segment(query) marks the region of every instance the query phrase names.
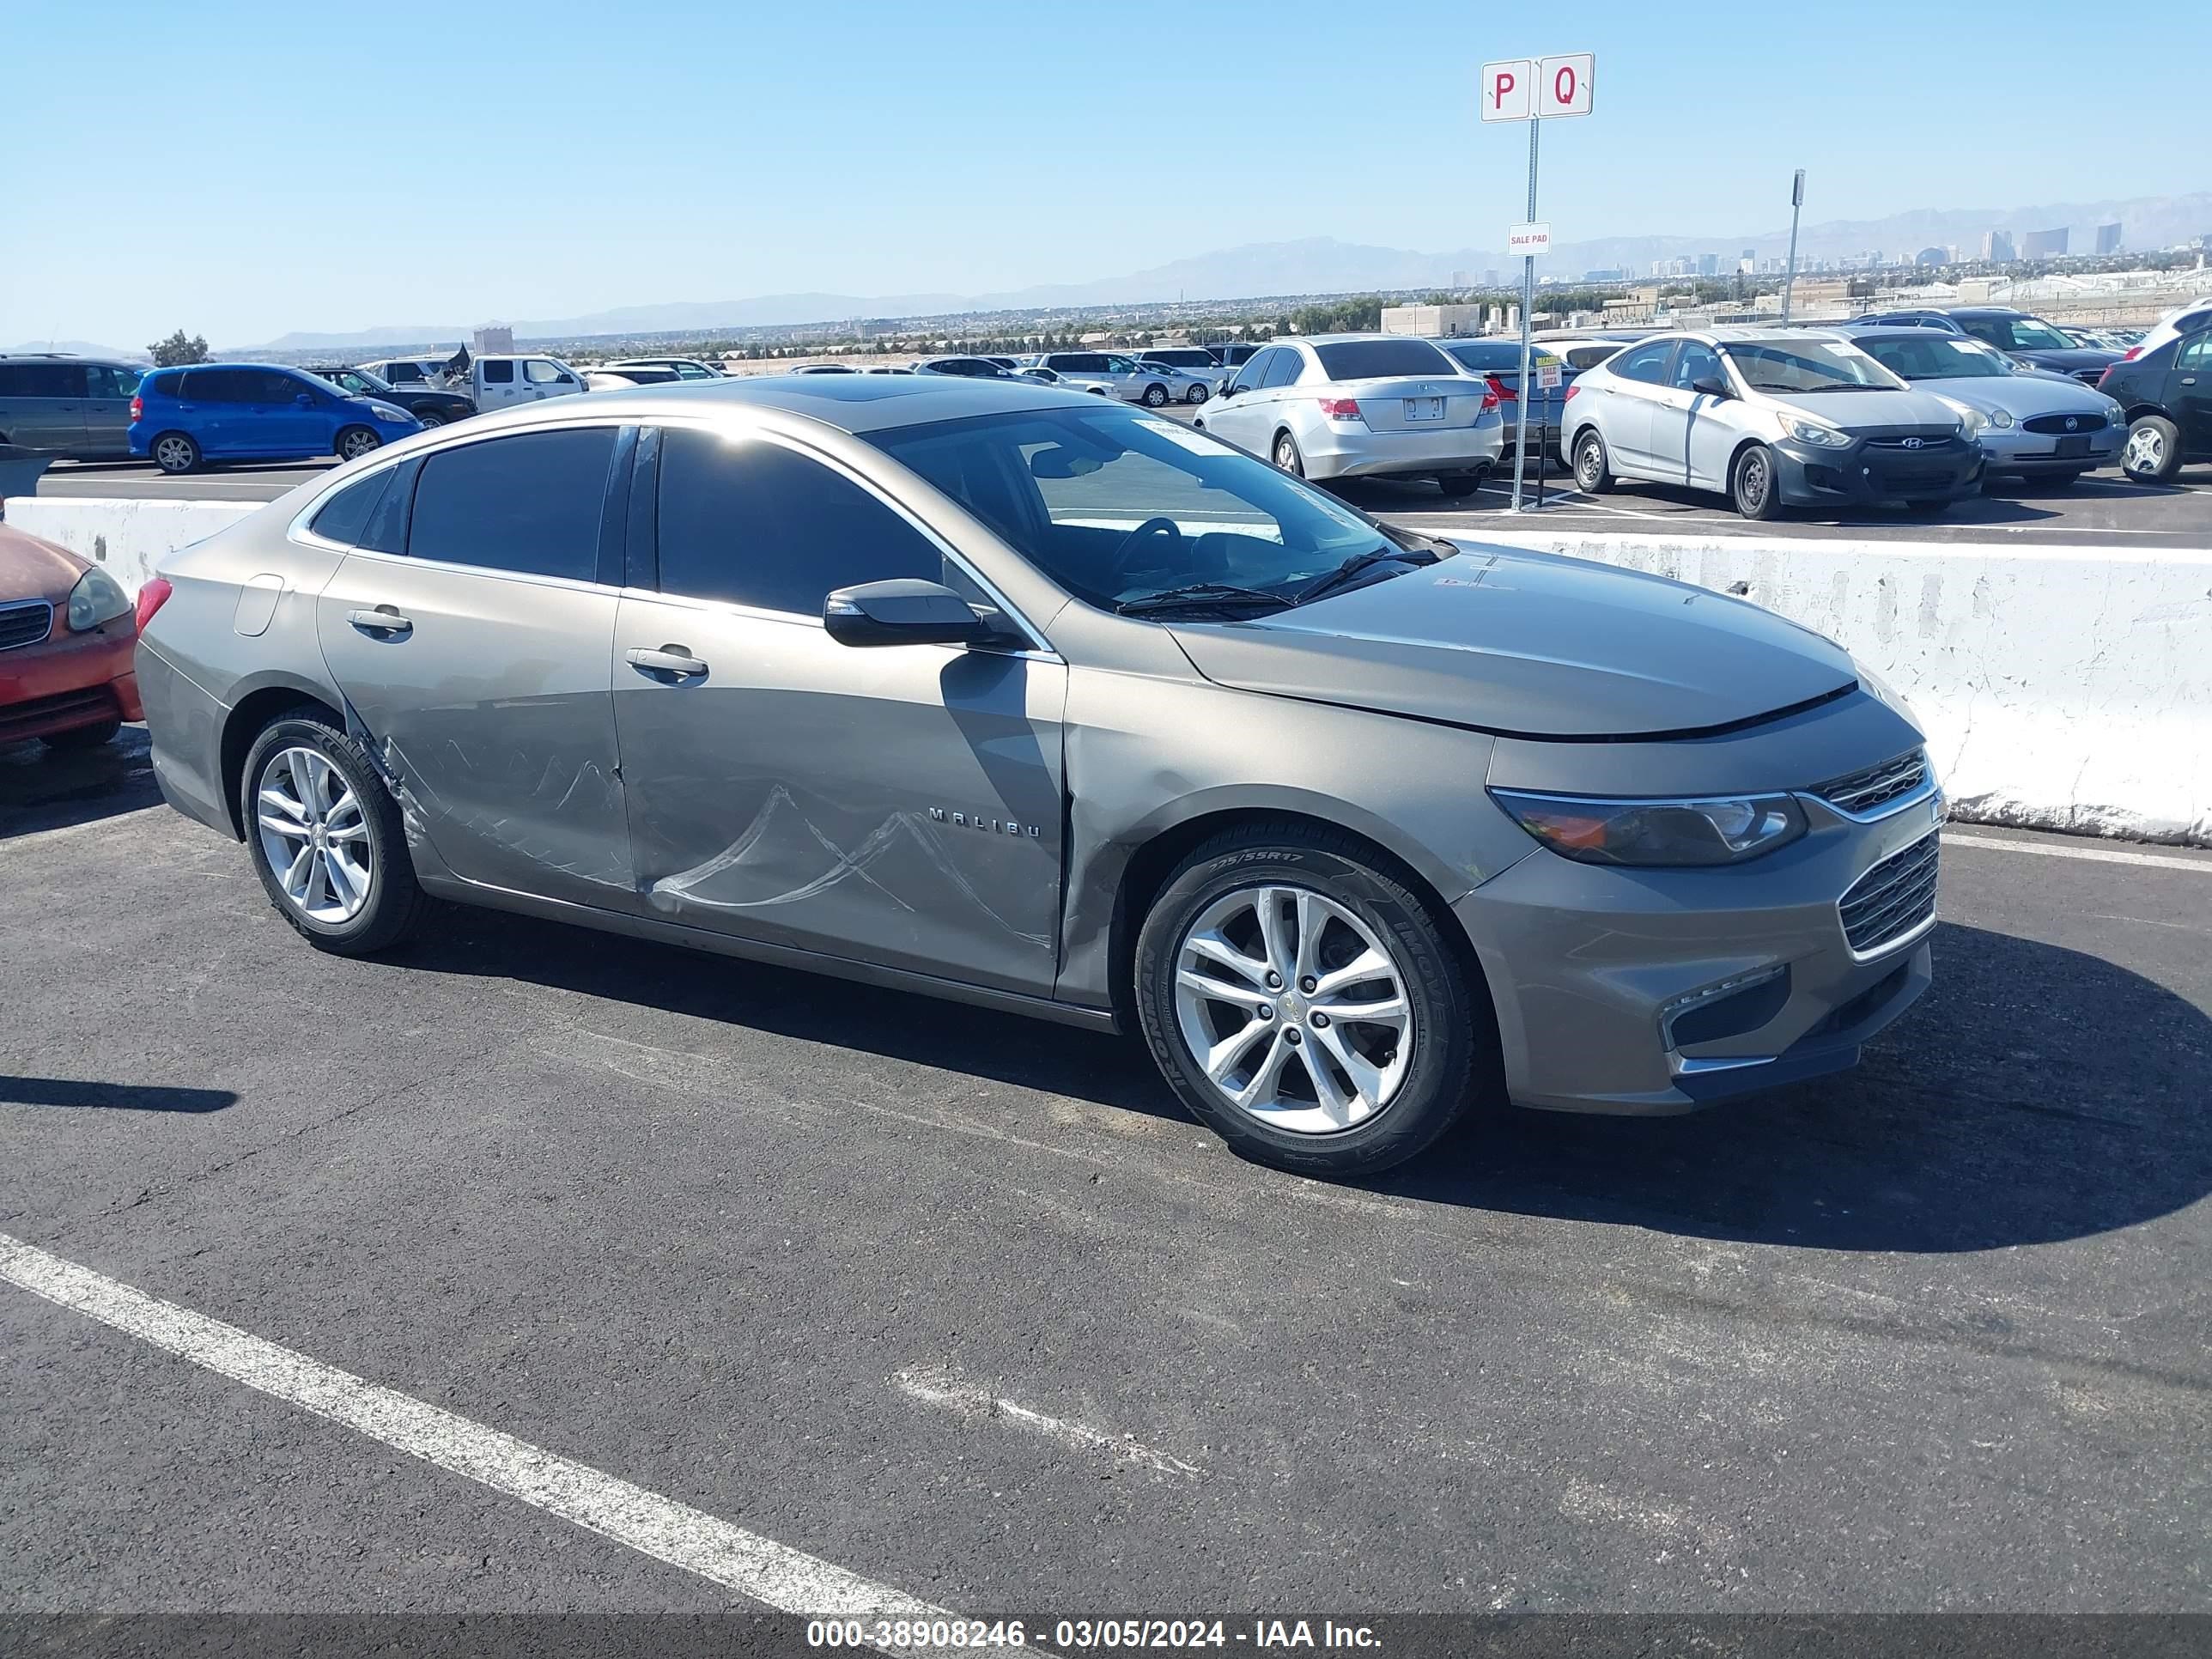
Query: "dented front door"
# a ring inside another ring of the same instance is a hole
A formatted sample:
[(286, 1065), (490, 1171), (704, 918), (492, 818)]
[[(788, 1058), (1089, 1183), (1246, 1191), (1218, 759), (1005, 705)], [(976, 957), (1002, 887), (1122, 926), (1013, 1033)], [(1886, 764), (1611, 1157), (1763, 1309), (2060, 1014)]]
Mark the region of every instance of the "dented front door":
[(623, 597), (613, 654), (616, 713), (640, 900), (647, 914), (696, 927), (985, 986), (1048, 994), (1055, 975), (1061, 859), (1063, 664), (1036, 655), (918, 646), (855, 650), (832, 641), (817, 620), (674, 597)]

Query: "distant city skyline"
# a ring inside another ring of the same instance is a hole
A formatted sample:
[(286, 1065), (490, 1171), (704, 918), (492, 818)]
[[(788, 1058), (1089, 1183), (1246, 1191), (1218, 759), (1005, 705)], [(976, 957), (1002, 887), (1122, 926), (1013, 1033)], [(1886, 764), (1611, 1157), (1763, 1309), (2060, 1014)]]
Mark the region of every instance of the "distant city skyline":
[[(2159, 43), (2128, 64), (2129, 161), (2066, 125), (2021, 118), (2074, 12), (2025, 0), (1967, 44), (1974, 72), (1932, 80), (1835, 49), (1830, 15), (1783, 9), (1751, 30), (1684, 31), (1679, 13), (1612, 0), (1547, 18), (1406, 0), (1383, 20), (1307, 0), (1268, 10), (1124, 0), (1103, 44), (1094, 27), (1009, 0), (945, 0), (922, 11), (866, 0), (772, 10), (679, 0), (622, 18), (495, 0), (465, 6), (386, 0), (374, 15), (234, 0), (181, 10), (124, 0), (105, 7), (30, 6), (10, 12), (9, 258), (0, 262), (0, 342), (54, 337), (140, 343), (177, 328), (236, 343), (319, 328), (561, 317), (650, 301), (814, 292), (834, 295), (992, 294), (1164, 266), (1195, 251), (1309, 239), (1455, 252), (1458, 267), (1504, 271), (1504, 231), (1526, 208), (1522, 132), (1477, 121), (1475, 78), (1482, 60), (1573, 50), (1596, 53), (1595, 113), (1546, 130), (1540, 211), (1560, 244), (1696, 234), (1728, 275), (1737, 236), (1786, 223), (1790, 168), (1808, 169), (1807, 223), (1875, 220), (1910, 210), (2172, 196), (2211, 188), (2197, 88), (2212, 27), (2202, 1), (2143, 0), (2129, 12), (2130, 37)], [(1929, 25), (1925, 6), (1869, 0), (1850, 19), (1855, 40), (1919, 39)], [(91, 76), (130, 91), (108, 116), (82, 90)], [(221, 83), (222, 96), (162, 99), (162, 88)], [(1272, 100), (1312, 122), (1267, 121)]]

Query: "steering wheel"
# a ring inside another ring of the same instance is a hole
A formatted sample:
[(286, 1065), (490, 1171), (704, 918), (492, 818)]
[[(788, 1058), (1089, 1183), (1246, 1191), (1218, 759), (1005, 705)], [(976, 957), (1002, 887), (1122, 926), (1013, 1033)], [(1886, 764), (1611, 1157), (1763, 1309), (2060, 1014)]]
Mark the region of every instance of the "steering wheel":
[(1184, 538), (1180, 526), (1172, 518), (1156, 516), (1147, 520), (1134, 528), (1117, 548), (1110, 562), (1110, 572), (1116, 579), (1126, 574), (1130, 566), (1132, 552), (1144, 538), (1165, 533), (1179, 545)]

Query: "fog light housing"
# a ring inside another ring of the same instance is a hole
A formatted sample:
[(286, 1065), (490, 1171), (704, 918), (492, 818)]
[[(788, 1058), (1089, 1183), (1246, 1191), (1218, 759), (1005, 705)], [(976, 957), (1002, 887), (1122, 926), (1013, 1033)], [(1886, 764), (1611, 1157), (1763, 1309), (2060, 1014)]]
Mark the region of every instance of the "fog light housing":
[(1724, 979), (1671, 1000), (1662, 1006), (1659, 1019), (1667, 1048), (1717, 1041), (1756, 1030), (1776, 1017), (1789, 1000), (1790, 988), (1788, 964), (1778, 964)]

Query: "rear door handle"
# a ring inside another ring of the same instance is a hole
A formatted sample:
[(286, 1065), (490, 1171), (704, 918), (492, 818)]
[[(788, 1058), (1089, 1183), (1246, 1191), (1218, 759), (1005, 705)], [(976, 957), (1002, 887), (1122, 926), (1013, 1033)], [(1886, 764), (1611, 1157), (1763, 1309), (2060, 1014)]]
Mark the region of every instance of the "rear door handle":
[(386, 605), (371, 609), (349, 611), (346, 620), (353, 627), (366, 633), (386, 636), (403, 635), (411, 633), (413, 622)]
[(641, 672), (650, 677), (667, 676), (676, 681), (704, 678), (708, 672), (708, 665), (690, 654), (687, 647), (678, 645), (665, 645), (659, 649), (631, 648), (625, 653), (625, 659)]

